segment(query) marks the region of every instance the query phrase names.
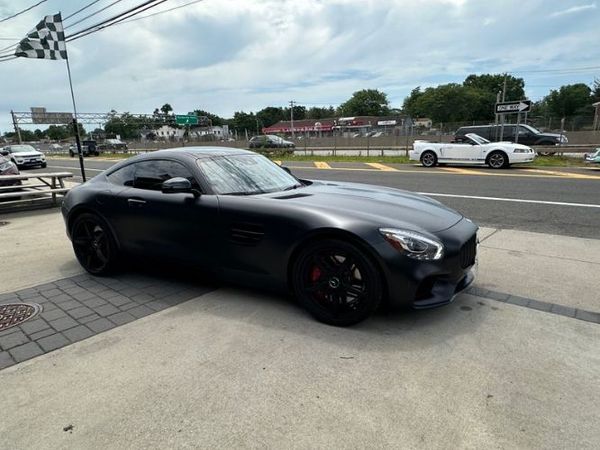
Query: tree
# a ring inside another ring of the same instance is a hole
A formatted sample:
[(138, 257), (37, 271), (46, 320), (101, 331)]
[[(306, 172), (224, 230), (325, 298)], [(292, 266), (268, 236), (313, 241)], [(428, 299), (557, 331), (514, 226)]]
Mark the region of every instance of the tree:
[(118, 116), (116, 111), (112, 110), (109, 114), (109, 118), (105, 124), (104, 131), (108, 134), (112, 134), (119, 135), (123, 139), (130, 139), (139, 137), (140, 133), (140, 129), (144, 125), (130, 113), (126, 112)]
[(254, 113), (246, 113), (242, 111), (234, 113), (233, 119), (231, 121), (231, 127), (240, 132), (244, 132), (245, 129), (251, 132), (257, 128), (257, 119)]
[(73, 135), (72, 128), (67, 125), (50, 125), (47, 130), (46, 134), (50, 140), (63, 140)]
[(202, 117), (206, 117), (211, 120), (210, 121), (213, 126), (222, 126), (226, 124), (226, 120), (223, 118), (219, 116), (206, 111), (199, 109), (197, 109), (193, 111), (197, 116)]
[[(168, 115), (173, 112), (173, 108), (172, 107), (169, 103), (165, 103), (165, 104), (161, 106), (160, 110), (164, 115)], [(156, 113), (156, 110), (155, 111)]]
[(525, 83), (522, 78), (517, 78), (511, 75), (497, 74), (484, 74), (480, 75), (470, 75), (464, 80), (463, 85), (466, 87), (477, 89), (490, 94), (495, 102), (497, 93), (502, 92), (504, 84), (504, 80), (506, 77), (506, 90), (505, 99), (506, 101), (517, 100), (521, 100), (525, 98), (525, 94), (524, 89)]
[(34, 131), (34, 135), (36, 139), (36, 140), (40, 140), (44, 138), (44, 132), (40, 129), (35, 129)]
[(578, 114), (592, 114), (591, 105), (593, 102), (592, 92), (589, 86), (583, 83), (562, 86), (557, 90), (551, 90), (549, 94), (545, 99), (552, 114), (558, 117), (572, 116)]
[(600, 101), (600, 79), (596, 78), (595, 78), (593, 83), (592, 92), (592, 99), (594, 103)]
[(375, 89), (364, 89), (359, 91), (354, 92), (350, 99), (340, 105), (338, 111), (340, 115), (347, 116), (379, 116), (388, 114), (389, 110), (389, 102), (385, 93)]
[(307, 110), (306, 114), (306, 118), (311, 119), (316, 119), (331, 118), (335, 116), (335, 109), (332, 105), (328, 107), (312, 107)]
[(284, 111), (281, 107), (274, 107), (270, 106), (264, 108), (256, 113), (256, 116), (263, 127), (268, 127), (282, 120), (289, 120), (289, 116), (286, 118)]

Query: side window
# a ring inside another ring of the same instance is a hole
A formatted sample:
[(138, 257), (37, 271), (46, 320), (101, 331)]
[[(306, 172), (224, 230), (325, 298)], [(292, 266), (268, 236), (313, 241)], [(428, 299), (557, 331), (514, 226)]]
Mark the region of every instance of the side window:
[(182, 177), (190, 180), (194, 188), (198, 189), (199, 187), (191, 172), (184, 166), (178, 162), (163, 160), (150, 160), (141, 162), (135, 164), (136, 168), (133, 186), (138, 189), (155, 190), (160, 191), (163, 182), (171, 178), (178, 177)]
[(112, 183), (117, 185), (126, 186), (133, 186), (135, 168), (135, 164), (131, 164), (119, 169), (107, 176), (108, 180)]

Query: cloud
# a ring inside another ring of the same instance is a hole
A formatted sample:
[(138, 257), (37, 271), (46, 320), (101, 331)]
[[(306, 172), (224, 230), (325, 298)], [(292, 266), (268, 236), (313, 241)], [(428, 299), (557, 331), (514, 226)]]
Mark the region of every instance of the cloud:
[[(251, 111), (270, 105), (286, 105), (290, 99), (306, 103), (339, 105), (358, 89), (375, 88), (386, 91), (394, 107), (400, 107), (404, 98), (414, 87), (461, 81), (471, 73), (496, 73), (519, 70), (589, 66), (589, 61), (600, 59), (600, 47), (588, 45), (596, 41), (599, 16), (595, 9), (576, 17), (566, 15), (559, 28), (548, 26), (548, 18), (538, 12), (564, 8), (564, 0), (504, 0), (501, 6), (476, 0), (206, 0), (195, 5), (143, 20), (112, 27), (68, 44), (76, 98), (80, 112), (128, 111), (138, 113), (151, 113), (154, 108), (169, 101), (179, 114), (199, 108), (227, 117), (240, 110)], [(53, 111), (71, 110), (65, 64), (61, 61), (19, 59), (0, 63), (0, 133), (10, 129), (10, 110), (26, 111), (32, 106), (44, 106)], [(3, 24), (0, 37), (22, 36), (38, 22), (41, 16), (63, 10), (65, 16), (77, 9), (69, 0), (54, 0)], [(545, 85), (567, 82), (590, 82), (594, 75), (558, 76), (540, 75), (526, 77), (526, 84)], [(140, 0), (124, 0), (112, 8), (72, 28), (78, 29), (138, 4)], [(29, 5), (28, 0), (0, 0), (6, 16)], [(509, 29), (506, 24), (514, 24), (517, 10), (519, 19), (526, 20), (526, 26)], [(534, 98), (546, 94), (548, 88), (527, 90)], [(173, 0), (169, 8), (190, 0)]]
[(583, 11), (596, 9), (596, 3), (590, 3), (592, 4), (587, 4), (583, 5), (575, 6), (562, 10), (554, 12), (555, 13), (550, 14), (550, 17), (558, 17), (572, 14), (577, 13)]

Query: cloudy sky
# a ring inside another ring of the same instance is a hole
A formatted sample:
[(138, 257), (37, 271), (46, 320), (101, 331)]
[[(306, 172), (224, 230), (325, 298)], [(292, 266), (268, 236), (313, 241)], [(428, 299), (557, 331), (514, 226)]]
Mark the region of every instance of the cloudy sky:
[[(270, 105), (285, 105), (291, 98), (305, 105), (338, 105), (360, 88), (377, 88), (386, 92), (393, 106), (398, 108), (412, 87), (462, 81), (468, 74), (510, 72), (525, 78), (527, 95), (536, 100), (563, 84), (578, 82), (591, 83), (600, 73), (600, 4), (592, 0), (311, 0), (205, 0), (185, 8), (110, 28), (73, 42), (68, 47), (79, 112), (104, 112), (110, 110), (148, 112), (168, 101), (178, 113), (200, 108), (228, 117), (238, 110), (252, 111)], [(52, 111), (69, 111), (71, 107), (64, 61), (17, 59), (0, 63), (0, 133), (10, 128), (10, 109), (25, 111), (31, 106), (43, 106)], [(49, 0), (17, 18), (0, 23), (0, 48), (8, 46), (28, 32), (45, 15), (62, 11), (64, 18), (93, 0)], [(138, 0), (123, 0), (103, 12), (67, 29), (67, 35), (142, 2)], [(0, 20), (33, 4), (39, 0), (0, 0)], [(66, 27), (115, 0), (100, 0), (89, 9), (64, 22)], [(169, 0), (144, 15), (183, 4), (191, 0)]]

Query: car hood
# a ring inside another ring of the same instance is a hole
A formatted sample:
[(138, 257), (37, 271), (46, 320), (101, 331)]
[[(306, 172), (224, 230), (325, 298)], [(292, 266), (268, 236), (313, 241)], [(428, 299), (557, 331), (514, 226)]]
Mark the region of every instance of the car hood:
[(463, 216), (457, 212), (443, 205), (437, 201), (421, 195), (397, 189), (378, 186), (354, 183), (318, 181), (314, 181), (313, 184), (299, 189), (270, 195), (271, 197), (296, 203), (309, 208), (317, 208), (327, 212), (345, 217), (352, 217), (366, 219), (382, 227), (398, 227), (435, 232), (444, 230), (452, 226), (461, 220)]
[(37, 157), (42, 156), (42, 153), (37, 151), (31, 151), (27, 152), (20, 152), (11, 154), (16, 158), (29, 157)]

